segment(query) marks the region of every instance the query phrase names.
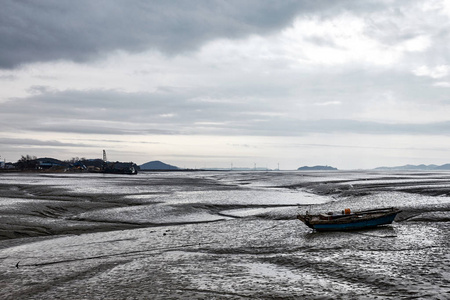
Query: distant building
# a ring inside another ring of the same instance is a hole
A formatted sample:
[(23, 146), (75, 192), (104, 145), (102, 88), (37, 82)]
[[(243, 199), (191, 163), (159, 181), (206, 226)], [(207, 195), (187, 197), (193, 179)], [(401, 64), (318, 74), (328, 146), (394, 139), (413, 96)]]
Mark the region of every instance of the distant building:
[(137, 174), (138, 170), (138, 166), (135, 164), (131, 162), (130, 163), (124, 162), (107, 162), (104, 168), (103, 172), (105, 173), (126, 174)]
[(101, 159), (85, 159), (78, 162), (83, 166), (82, 168), (83, 170), (87, 170), (90, 172), (101, 172), (104, 168), (105, 162)]
[(67, 167), (68, 165), (67, 163), (56, 159), (50, 158), (40, 158), (38, 159), (37, 160), (37, 168), (40, 169), (48, 169), (58, 167)]
[(16, 168), (14, 164), (8, 162), (4, 162), (3, 167), (3, 169), (7, 170), (11, 170)]

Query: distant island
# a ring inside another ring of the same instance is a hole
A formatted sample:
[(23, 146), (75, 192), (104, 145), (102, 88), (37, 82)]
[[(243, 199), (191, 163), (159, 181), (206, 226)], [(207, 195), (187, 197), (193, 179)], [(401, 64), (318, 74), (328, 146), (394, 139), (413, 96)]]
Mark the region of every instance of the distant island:
[(390, 167), (380, 167), (373, 169), (376, 170), (409, 170), (428, 171), (449, 170), (450, 170), (450, 164), (438, 165), (430, 164), (432, 165), (419, 164), (421, 165), (413, 165), (407, 164), (409, 165)]
[(307, 166), (304, 166), (297, 169), (297, 170), (302, 171), (334, 171), (339, 169), (329, 166), (322, 166), (318, 165), (316, 166), (311, 167)]
[(148, 170), (179, 170), (179, 168), (175, 166), (164, 163), (160, 161), (150, 161), (139, 166), (141, 171), (142, 169), (143, 171)]

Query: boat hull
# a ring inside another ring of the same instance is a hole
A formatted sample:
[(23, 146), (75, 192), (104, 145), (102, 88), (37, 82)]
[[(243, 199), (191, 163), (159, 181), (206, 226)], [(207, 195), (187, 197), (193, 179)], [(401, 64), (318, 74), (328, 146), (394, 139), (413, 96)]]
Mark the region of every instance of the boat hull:
[(396, 214), (391, 214), (393, 215), (389, 215), (373, 219), (357, 221), (349, 223), (335, 224), (312, 224), (312, 228), (318, 231), (337, 231), (356, 230), (376, 227), (382, 225), (390, 224), (394, 221)]
[(391, 224), (394, 220), (396, 216), (400, 211), (394, 208), (390, 208), (388, 209), (380, 209), (358, 212), (347, 215), (298, 215), (297, 217), (309, 227), (318, 231), (337, 231), (356, 230), (376, 227), (382, 225)]

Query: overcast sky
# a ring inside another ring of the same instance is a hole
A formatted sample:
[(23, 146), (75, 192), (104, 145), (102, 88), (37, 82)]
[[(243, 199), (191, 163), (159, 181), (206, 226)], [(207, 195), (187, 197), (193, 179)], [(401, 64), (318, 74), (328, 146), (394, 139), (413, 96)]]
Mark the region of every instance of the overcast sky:
[(63, 159), (75, 157), (100, 158), (104, 148), (110, 160), (133, 161), (139, 164), (154, 160), (189, 168), (218, 167), (260, 167), (294, 169), (306, 165), (330, 165), (343, 170), (409, 164), (450, 164), (450, 1), (275, 1), (254, 0), (154, 1), (76, 1), (46, 0), (34, 1), (0, 0), (0, 157), (9, 161), (17, 161), (21, 155), (47, 156)]

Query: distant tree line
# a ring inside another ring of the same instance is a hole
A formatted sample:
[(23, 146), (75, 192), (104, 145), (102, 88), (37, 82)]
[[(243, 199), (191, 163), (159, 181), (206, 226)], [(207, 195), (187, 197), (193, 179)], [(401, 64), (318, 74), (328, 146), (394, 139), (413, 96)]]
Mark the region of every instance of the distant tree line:
[(83, 157), (82, 158), (76, 157), (72, 157), (71, 159), (67, 160), (64, 161), (70, 164), (72, 164), (76, 163), (80, 161), (84, 161), (87, 159)]
[(22, 170), (36, 169), (38, 165), (37, 158), (36, 156), (25, 155), (22, 155), (15, 165), (17, 169)]
[(30, 155), (26, 154), (28, 155), (22, 155), (20, 159), (15, 163), (13, 164), (17, 170), (35, 170), (40, 168), (41, 167), (40, 163), (44, 160), (50, 160), (54, 162), (63, 164), (64, 165), (68, 165), (73, 164), (80, 161), (81, 160), (85, 160), (85, 158), (82, 158), (74, 157), (68, 160), (62, 161), (61, 161), (54, 159), (46, 158), (48, 159), (39, 159), (35, 156)]
[(128, 174), (136, 174), (139, 169), (139, 166), (132, 162), (108, 162), (101, 159), (90, 159), (75, 157), (63, 161), (53, 158), (48, 157), (42, 158), (37, 158), (36, 156), (26, 155), (22, 155), (20, 159), (15, 163), (8, 163), (8, 166), (2, 166), (2, 171), (14, 170), (19, 171), (42, 171), (40, 170), (59, 172), (86, 172)]

